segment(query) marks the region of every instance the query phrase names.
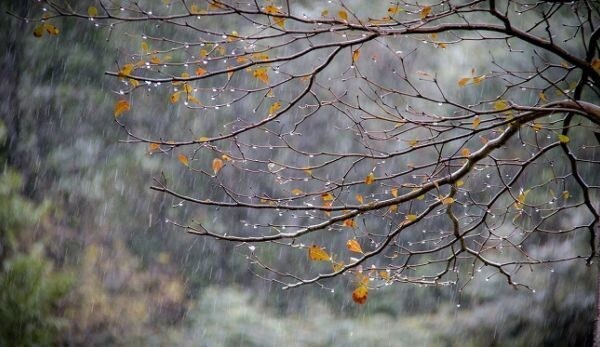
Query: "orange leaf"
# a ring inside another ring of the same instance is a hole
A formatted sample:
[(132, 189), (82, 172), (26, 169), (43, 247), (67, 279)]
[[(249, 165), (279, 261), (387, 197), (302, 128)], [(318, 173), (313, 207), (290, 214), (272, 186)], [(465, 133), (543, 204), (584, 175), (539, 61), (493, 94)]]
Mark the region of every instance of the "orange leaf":
[(440, 197), (440, 199), (443, 205), (447, 205), (452, 204), (455, 200), (454, 198), (450, 197)]
[(355, 228), (356, 226), (356, 222), (352, 219), (347, 219), (343, 221), (343, 226), (351, 228)]
[(224, 164), (222, 160), (218, 158), (214, 158), (212, 164), (212, 168), (215, 174), (215, 175), (223, 168)]
[(363, 285), (359, 285), (352, 293), (352, 298), (355, 303), (360, 304), (364, 304), (366, 301), (368, 297), (368, 290), (367, 286)]
[(468, 84), (471, 79), (470, 77), (466, 77), (459, 79), (458, 83), (459, 87), (463, 87)]
[(475, 129), (480, 125), (481, 121), (479, 116), (475, 116), (472, 122), (473, 129)]
[(366, 175), (365, 181), (364, 179), (365, 184), (370, 185), (374, 182), (375, 178), (374, 174), (372, 171), (367, 177)]
[(282, 102), (278, 101), (274, 103), (270, 106), (268, 113), (268, 116), (272, 116), (276, 114), (276, 113), (281, 107), (281, 103)]
[(321, 196), (322, 200), (325, 201), (331, 201), (335, 198), (334, 197), (331, 193), (322, 193)]
[(266, 84), (270, 83), (269, 82), (269, 77), (267, 69), (267, 68), (262, 67), (264, 68), (258, 68), (253, 71), (253, 76), (257, 79), (261, 81)]
[(364, 202), (364, 199), (362, 195), (361, 194), (357, 194), (355, 197), (357, 201), (361, 204), (365, 203)]
[(119, 76), (122, 77), (127, 76), (131, 74), (135, 68), (136, 67), (132, 64), (130, 63), (122, 66), (122, 67), (119, 71)]
[(160, 150), (160, 144), (156, 143), (150, 143), (148, 147), (148, 149), (149, 153), (153, 153)]
[(346, 11), (344, 10), (340, 10), (339, 12), (338, 10), (338, 15), (342, 20), (347, 21), (348, 19), (348, 15)]
[(346, 246), (350, 251), (363, 254), (364, 253), (360, 245), (357, 240), (353, 239), (347, 241)]
[(121, 116), (124, 112), (126, 112), (130, 110), (130, 105), (128, 101), (126, 100), (122, 99), (118, 101), (117, 102), (114, 107), (114, 116), (117, 117)]
[(179, 101), (181, 92), (181, 90), (170, 95), (170, 102), (173, 104), (177, 103)]
[(353, 51), (352, 56), (352, 62), (353, 64), (357, 62), (359, 58), (360, 54), (360, 51), (361, 50), (357, 49)]
[(469, 149), (468, 148), (464, 148), (461, 150), (461, 154), (466, 157), (468, 157), (471, 153)]
[(198, 67), (195, 71), (195, 72), (197, 76), (201, 76), (205, 74), (206, 74), (207, 70), (203, 69), (202, 67)]
[(431, 12), (432, 10), (431, 6), (424, 6), (420, 12), (420, 17), (421, 19), (425, 19)]
[(189, 160), (187, 156), (183, 154), (179, 154), (178, 156), (178, 160), (185, 166), (188, 167), (189, 165)]
[(309, 247), (308, 252), (309, 259), (315, 261), (329, 261), (332, 259), (331, 258), (328, 254), (323, 248), (313, 244)]

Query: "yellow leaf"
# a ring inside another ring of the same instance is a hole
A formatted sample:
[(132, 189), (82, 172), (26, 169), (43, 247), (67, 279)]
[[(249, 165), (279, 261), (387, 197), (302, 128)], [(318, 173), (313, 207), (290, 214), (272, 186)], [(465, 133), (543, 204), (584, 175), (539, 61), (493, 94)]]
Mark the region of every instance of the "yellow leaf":
[(338, 10), (338, 15), (343, 21), (347, 21), (348, 19), (348, 15), (346, 11), (344, 10), (340, 10), (339, 12)]
[(432, 10), (431, 6), (424, 6), (420, 12), (420, 17), (421, 19), (425, 19), (431, 12)]
[(344, 263), (342, 262), (333, 262), (333, 268), (334, 272), (337, 272), (342, 270), (344, 266)]
[(359, 304), (363, 304), (367, 301), (368, 295), (368, 290), (367, 286), (363, 285), (359, 285), (352, 293), (352, 298), (355, 303)]
[(522, 209), (525, 202), (527, 196), (530, 191), (530, 189), (526, 189), (528, 190), (522, 191), (520, 192), (514, 205), (518, 210)]
[(266, 53), (255, 53), (251, 55), (251, 57), (254, 61), (261, 60), (267, 60), (269, 59), (269, 55)]
[(475, 116), (473, 119), (472, 124), (473, 129), (475, 129), (480, 125), (481, 121), (481, 120), (479, 116)]
[(468, 157), (471, 153), (469, 149), (468, 148), (464, 148), (461, 150), (461, 154), (466, 157)]
[(481, 76), (477, 76), (473, 77), (473, 82), (475, 85), (479, 85), (486, 77), (485, 75), (479, 75)]
[(274, 17), (273, 19), (274, 23), (282, 29), (286, 28), (285, 27), (285, 18), (281, 17)]
[(201, 13), (200, 9), (197, 4), (192, 4), (190, 7), (190, 13), (193, 14), (199, 14)]
[(463, 87), (468, 84), (471, 79), (470, 77), (466, 77), (459, 79), (458, 83), (459, 87)]
[(170, 95), (170, 102), (173, 104), (177, 103), (179, 101), (181, 92), (179, 91)]
[(325, 201), (331, 201), (335, 198), (334, 197), (331, 193), (322, 193), (321, 196), (322, 200)]
[(269, 77), (267, 69), (267, 68), (262, 67), (264, 68), (258, 68), (253, 71), (253, 76), (257, 79), (261, 81), (266, 84), (270, 83), (269, 82)]
[(565, 200), (569, 199), (570, 195), (569, 191), (566, 190), (562, 192), (562, 196), (564, 200)]
[(391, 213), (393, 213), (397, 212), (398, 208), (398, 205), (397, 204), (393, 204), (395, 205), (391, 205), (389, 208), (389, 212)]
[(269, 5), (263, 8), (264, 12), (268, 14), (281, 14), (281, 11), (276, 7), (272, 5)]
[(353, 64), (357, 62), (359, 58), (360, 54), (360, 51), (361, 50), (357, 49), (353, 51), (352, 56), (352, 62)]
[(395, 6), (390, 6), (387, 11), (389, 15), (394, 15), (402, 11), (402, 9), (397, 5), (393, 5)]
[(414, 139), (410, 140), (409, 139), (408, 145), (409, 143), (409, 146), (413, 147), (417, 145), (418, 144), (418, 140)]
[(464, 181), (463, 180), (459, 180), (457, 181), (456, 182), (456, 187), (460, 187), (464, 185)]
[[(325, 201), (324, 200), (323, 207), (327, 207), (328, 208), (332, 206), (333, 204), (333, 202), (331, 201)], [(324, 213), (328, 216), (332, 215), (331, 214), (331, 212), (329, 211), (324, 211)]]
[(454, 198), (450, 197), (440, 197), (440, 199), (443, 205), (448, 205), (454, 203)]
[(202, 105), (201, 101), (197, 98), (194, 96), (190, 94), (187, 95), (187, 100), (189, 103), (193, 103), (198, 105)]
[(135, 66), (132, 64), (125, 64), (119, 71), (119, 75), (120, 77), (129, 76), (133, 71), (134, 68), (135, 70)]
[(507, 101), (503, 100), (499, 100), (495, 102), (494, 103), (494, 109), (498, 111), (504, 110), (509, 107)]
[(198, 142), (205, 142), (209, 141), (209, 138), (204, 136), (198, 138)]
[(140, 84), (140, 82), (134, 79), (131, 79), (130, 77), (129, 82), (134, 88), (139, 86)]
[(140, 45), (141, 49), (143, 53), (148, 53), (149, 51), (149, 47), (147, 43), (148, 42), (142, 41)]
[(205, 49), (201, 49), (200, 52), (200, 57), (203, 58), (207, 57), (208, 55), (208, 51)]
[(398, 196), (398, 189), (397, 187), (393, 187), (391, 190), (391, 194), (394, 198)]
[(91, 17), (96, 17), (98, 14), (98, 9), (94, 6), (89, 6), (87, 10), (88, 16)]
[(44, 23), (43, 26), (47, 33), (51, 35), (58, 35), (59, 33), (59, 29), (53, 25), (48, 23)]
[(221, 157), (222, 160), (225, 161), (230, 161), (232, 160), (231, 157), (227, 156), (229, 155), (223, 154)]
[(150, 143), (148, 147), (148, 151), (149, 153), (153, 153), (159, 151), (160, 149), (160, 144), (156, 143)]
[(357, 194), (355, 197), (357, 201), (361, 204), (365, 203), (364, 202), (364, 199), (362, 195), (361, 194)]
[(206, 74), (207, 70), (203, 69), (202, 67), (198, 67), (195, 71), (195, 73), (197, 76), (201, 76), (205, 74)]
[(275, 115), (277, 111), (281, 108), (281, 103), (282, 102), (278, 101), (274, 103), (269, 107), (269, 111), (268, 112), (269, 116)]
[(150, 58), (150, 62), (153, 64), (160, 64), (161, 62), (159, 57), (154, 55)]
[(187, 156), (183, 154), (179, 154), (178, 157), (179, 162), (185, 166), (188, 167), (189, 165), (189, 160)]
[(43, 36), (44, 32), (44, 26), (42, 25), (38, 25), (34, 28), (33, 33), (33, 35), (37, 38), (39, 38)]
[(182, 87), (183, 91), (184, 92), (189, 94), (193, 92), (193, 87), (187, 83), (184, 83), (183, 88)]
[(296, 188), (291, 190), (291, 193), (296, 196), (301, 195), (304, 193), (301, 189)]
[(559, 141), (564, 144), (568, 143), (570, 140), (568, 136), (561, 134), (559, 134), (558, 137)]
[(321, 16), (325, 17), (329, 15), (329, 11), (328, 10), (324, 10), (321, 12)]
[(548, 100), (546, 96), (543, 92), (539, 92), (538, 97), (539, 95), (540, 100), (544, 102), (547, 102)]
[(374, 173), (372, 172), (367, 175), (364, 181), (365, 184), (370, 185), (374, 182), (375, 178)]
[(386, 270), (383, 270), (379, 271), (380, 278), (386, 281), (390, 281), (391, 279), (390, 273)]
[(222, 160), (218, 158), (214, 158), (212, 164), (212, 168), (215, 175), (223, 168), (224, 164)]
[(329, 261), (332, 259), (331, 258), (328, 254), (323, 248), (313, 244), (309, 247), (308, 252), (309, 259), (315, 261)]
[(356, 222), (352, 219), (347, 219), (343, 221), (343, 226), (351, 228), (355, 228), (356, 226)]
[(360, 245), (357, 240), (353, 239), (347, 241), (346, 246), (350, 251), (363, 254), (364, 253)]
[(114, 116), (117, 117), (121, 116), (124, 112), (126, 112), (130, 110), (130, 105), (128, 101), (126, 100), (122, 99), (118, 101), (117, 102), (114, 107)]
[(407, 221), (412, 222), (416, 220), (417, 219), (417, 215), (413, 214), (408, 214), (405, 218)]

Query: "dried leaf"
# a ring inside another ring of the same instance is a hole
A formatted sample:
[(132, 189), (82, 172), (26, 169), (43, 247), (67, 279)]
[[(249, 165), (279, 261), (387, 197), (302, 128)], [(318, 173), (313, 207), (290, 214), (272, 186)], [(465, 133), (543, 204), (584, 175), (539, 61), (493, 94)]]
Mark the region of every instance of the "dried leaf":
[(395, 199), (398, 195), (398, 189), (397, 187), (393, 187), (391, 190), (391, 194)]
[(269, 107), (268, 114), (269, 118), (270, 117), (276, 114), (277, 112), (281, 107), (281, 103), (282, 102), (278, 101), (274, 103)]
[(338, 272), (342, 270), (344, 266), (344, 263), (342, 262), (333, 262), (333, 268), (334, 272)]
[(566, 190), (562, 192), (562, 196), (564, 200), (565, 200), (569, 199), (570, 195), (569, 191)]
[(360, 54), (360, 49), (357, 49), (352, 52), (352, 62), (353, 64), (357, 62), (359, 58)]
[(355, 197), (357, 201), (361, 204), (364, 204), (364, 199), (362, 195), (361, 194), (357, 194)]
[(443, 205), (449, 205), (453, 203), (454, 203), (455, 199), (451, 197), (440, 197), (440, 199)]
[(269, 82), (269, 77), (267, 68), (263, 67), (262, 68), (258, 68), (253, 71), (253, 76), (257, 79), (261, 81), (266, 84), (270, 83)]
[(153, 153), (159, 151), (160, 149), (160, 144), (156, 143), (150, 143), (148, 147), (148, 151), (149, 153)]
[(405, 219), (410, 222), (412, 222), (416, 220), (417, 219), (417, 215), (413, 214), (409, 214), (407, 215), (406, 215)]
[(330, 201), (334, 200), (334, 198), (333, 194), (329, 193), (322, 193), (321, 196), (322, 200), (325, 201)]
[(215, 175), (223, 168), (224, 164), (222, 160), (218, 158), (214, 158), (212, 164), (212, 168)]
[(432, 10), (431, 6), (424, 6), (420, 12), (420, 17), (421, 19), (425, 19), (431, 12)]
[(179, 162), (184, 165), (184, 166), (189, 167), (189, 160), (187, 156), (183, 154), (179, 154), (178, 157)]
[(130, 110), (130, 105), (128, 101), (123, 99), (117, 101), (114, 107), (114, 116), (117, 117), (121, 116), (124, 112), (126, 112)]
[(468, 157), (471, 153), (469, 149), (467, 148), (463, 148), (461, 151), (462, 156)]
[(463, 87), (467, 85), (471, 79), (470, 77), (466, 77), (459, 79), (458, 82), (459, 87)]
[(360, 245), (357, 240), (353, 239), (347, 241), (346, 246), (351, 252), (359, 253), (364, 254), (364, 253)]
[(195, 71), (195, 73), (197, 76), (201, 76), (205, 74), (206, 74), (207, 70), (203, 69), (202, 67), (198, 67)]
[(390, 206), (388, 211), (391, 213), (393, 213), (397, 212), (398, 208), (398, 206), (399, 205), (395, 204)]
[(594, 58), (591, 64), (592, 68), (596, 70), (600, 70), (600, 59), (596, 58), (595, 60)]
[(39, 38), (43, 36), (45, 29), (44, 31), (44, 26), (40, 24), (35, 27), (33, 31), (33, 35), (37, 38)]
[(479, 75), (481, 76), (477, 76), (473, 77), (473, 84), (478, 85), (487, 77), (484, 75)]
[(479, 116), (475, 116), (473, 119), (472, 124), (473, 129), (475, 129), (480, 125), (481, 121), (481, 120)]
[(124, 65), (123, 65), (121, 69), (119, 71), (119, 75), (120, 77), (124, 77), (128, 76), (132, 73), (135, 68), (134, 64), (129, 63)]
[(170, 95), (170, 102), (173, 104), (177, 103), (179, 101), (180, 97), (181, 91), (177, 91)]
[(300, 189), (296, 188), (291, 190), (291, 193), (296, 196), (304, 194), (304, 192)]
[(344, 21), (347, 21), (348, 19), (348, 14), (345, 10), (342, 10), (338, 11), (338, 17)]
[(368, 287), (365, 285), (359, 285), (352, 293), (352, 298), (355, 303), (359, 304), (363, 304), (367, 301), (368, 295)]
[(351, 228), (356, 228), (356, 221), (355, 223), (354, 219), (347, 219), (343, 221), (343, 226)]
[(508, 108), (509, 106), (507, 101), (505, 100), (499, 100), (495, 102), (494, 103), (494, 109), (498, 111), (504, 110)]
[(368, 185), (370, 185), (374, 182), (375, 178), (374, 173), (372, 172), (370, 173), (365, 178), (364, 183)]
[(332, 259), (331, 258), (328, 254), (323, 248), (313, 244), (309, 247), (308, 252), (309, 259), (315, 261), (329, 261)]
[(281, 17), (274, 17), (273, 19), (274, 23), (282, 29), (285, 29), (285, 18)]
[(393, 5), (395, 6), (391, 6), (387, 9), (387, 13), (391, 16), (403, 11), (398, 5)]

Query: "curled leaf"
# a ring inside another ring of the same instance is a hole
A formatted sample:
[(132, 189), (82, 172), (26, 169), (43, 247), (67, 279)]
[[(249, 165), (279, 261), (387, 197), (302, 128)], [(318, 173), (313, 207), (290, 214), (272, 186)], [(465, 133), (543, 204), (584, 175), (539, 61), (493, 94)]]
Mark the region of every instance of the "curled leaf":
[(357, 62), (359, 58), (360, 54), (360, 50), (358, 49), (357, 49), (352, 52), (352, 62), (353, 64)]

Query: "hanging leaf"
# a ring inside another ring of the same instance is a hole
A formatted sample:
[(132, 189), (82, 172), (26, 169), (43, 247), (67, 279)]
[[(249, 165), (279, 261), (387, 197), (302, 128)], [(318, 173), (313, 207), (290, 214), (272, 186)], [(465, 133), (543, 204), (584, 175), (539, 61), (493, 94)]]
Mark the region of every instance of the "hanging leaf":
[(98, 13), (98, 9), (94, 6), (89, 6), (87, 10), (88, 16), (91, 17), (97, 17)]
[(422, 8), (420, 12), (420, 19), (425, 19), (430, 14), (432, 10), (431, 6), (426, 6)]
[(40, 24), (35, 27), (33, 31), (33, 35), (37, 38), (39, 38), (43, 36), (45, 29), (44, 31), (44, 26)]
[(140, 46), (142, 53), (148, 53), (150, 49), (147, 43), (148, 42), (142, 41), (140, 45)]
[(398, 189), (397, 187), (393, 187), (391, 190), (391, 194), (395, 199), (398, 195)]
[(322, 193), (321, 196), (322, 200), (325, 201), (330, 201), (334, 200), (334, 196), (330, 193)]
[(378, 272), (382, 280), (389, 281), (391, 280), (390, 272), (387, 270), (382, 270)]
[(179, 154), (178, 157), (179, 162), (184, 165), (184, 166), (189, 167), (189, 160), (187, 156), (183, 154)]
[(454, 203), (455, 199), (451, 197), (440, 197), (440, 199), (443, 205), (449, 205), (453, 203)]
[(457, 181), (456, 182), (456, 187), (462, 187), (464, 185), (464, 181), (463, 180), (459, 180)]
[(355, 223), (354, 219), (347, 219), (343, 221), (343, 226), (351, 228), (356, 228), (356, 221)]
[(309, 259), (315, 261), (329, 261), (332, 259), (331, 258), (328, 254), (323, 248), (313, 244), (309, 247), (308, 252)]
[(262, 68), (258, 68), (253, 71), (253, 76), (257, 79), (261, 81), (266, 84), (270, 83), (269, 82), (269, 77), (267, 68), (263, 67)]
[(329, 15), (329, 11), (326, 9), (327, 10), (323, 10), (321, 13), (321, 16), (326, 17)]
[(458, 82), (459, 87), (463, 87), (467, 85), (471, 79), (470, 77), (466, 77), (459, 79)]
[(461, 151), (462, 156), (468, 157), (471, 153), (469, 149), (467, 148), (463, 148)]
[(569, 191), (566, 190), (562, 192), (562, 196), (564, 200), (565, 200), (569, 199), (570, 195)]
[(366, 303), (368, 296), (368, 287), (365, 285), (359, 285), (352, 293), (352, 298), (354, 302), (358, 304), (362, 304)]
[[(327, 208), (332, 207), (333, 203), (332, 201), (324, 201), (323, 206)], [(328, 216), (332, 215), (330, 211), (322, 211)]]
[(128, 101), (123, 99), (117, 101), (114, 107), (114, 116), (117, 117), (121, 116), (124, 112), (126, 112), (130, 110), (130, 105)]
[(119, 71), (119, 77), (126, 77), (130, 75), (133, 71), (135, 68), (135, 66), (133, 64), (129, 63), (124, 65), (123, 65), (121, 69)]
[(409, 139), (408, 143), (410, 147), (414, 147), (418, 144), (418, 140), (414, 139), (410, 140)]
[(481, 121), (481, 120), (479, 116), (475, 116), (473, 119), (472, 124), (473, 129), (475, 129), (480, 125)]
[(357, 49), (352, 52), (352, 62), (353, 64), (357, 62), (359, 58), (360, 54), (360, 49)]
[(304, 192), (300, 189), (296, 188), (291, 190), (291, 194), (292, 194), (296, 196), (304, 194)]
[(559, 134), (558, 136), (558, 140), (561, 141), (559, 142), (565, 144), (569, 143), (570, 139), (567, 135)]
[(364, 199), (362, 195), (361, 194), (357, 194), (355, 197), (357, 201), (361, 204), (364, 204)]
[(391, 6), (387, 9), (387, 13), (391, 16), (403, 11), (398, 5), (393, 5), (395, 6)]
[(390, 206), (388, 211), (391, 213), (393, 213), (397, 212), (398, 208), (398, 206), (399, 205), (395, 204)]
[(232, 158), (229, 156), (225, 154), (224, 153), (221, 157), (221, 158), (224, 162), (231, 161), (232, 161)]
[(374, 182), (375, 178), (374, 173), (372, 172), (367, 175), (364, 181), (365, 184), (370, 185)]
[(364, 253), (360, 245), (357, 240), (353, 239), (347, 241), (346, 246), (351, 252), (359, 253), (364, 254)]
[(592, 68), (596, 70), (600, 70), (600, 59), (596, 58), (594, 59), (593, 60), (591, 64)]
[(285, 18), (281, 17), (273, 17), (273, 22), (274, 20), (275, 25), (279, 26), (281, 29), (285, 29)]
[(215, 175), (223, 168), (224, 164), (222, 160), (218, 158), (214, 158), (212, 164), (212, 168)]
[(527, 196), (530, 191), (530, 189), (524, 190), (526, 191), (521, 190), (514, 205), (516, 209), (521, 210), (523, 207), (525, 203), (526, 199)]
[(148, 147), (148, 152), (151, 153), (151, 154), (160, 150), (160, 144), (156, 143), (150, 143)]
[(199, 137), (197, 141), (202, 143), (204, 142), (208, 142), (209, 140), (209, 138), (204, 136), (200, 136), (202, 137)]
[(170, 95), (170, 102), (173, 104), (177, 103), (179, 101), (180, 97), (181, 91), (178, 91)]
[(344, 263), (342, 262), (333, 262), (333, 268), (334, 272), (338, 272), (342, 270), (344, 266)]
[(44, 23), (43, 26), (45, 30), (48, 34), (53, 35), (55, 36), (59, 34), (59, 29), (55, 26), (49, 23)]
[(195, 71), (195, 73), (197, 76), (201, 76), (205, 74), (206, 74), (207, 70), (203, 69), (202, 67), (198, 67)]
[(268, 115), (269, 117), (275, 115), (277, 111), (281, 108), (281, 103), (282, 102), (278, 101), (274, 103), (269, 107)]
[(495, 102), (494, 103), (493, 105), (495, 110), (499, 111), (507, 109), (509, 106), (507, 101), (505, 100), (499, 100)]
[(417, 219), (417, 215), (413, 214), (408, 214), (405, 218), (407, 221), (412, 222), (416, 220)]
[(348, 15), (346, 11), (345, 10), (342, 10), (338, 11), (338, 17), (344, 21), (348, 21)]

